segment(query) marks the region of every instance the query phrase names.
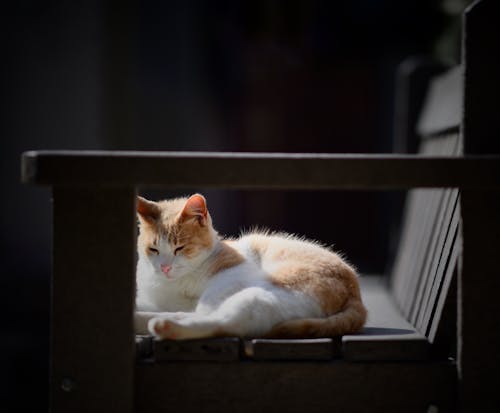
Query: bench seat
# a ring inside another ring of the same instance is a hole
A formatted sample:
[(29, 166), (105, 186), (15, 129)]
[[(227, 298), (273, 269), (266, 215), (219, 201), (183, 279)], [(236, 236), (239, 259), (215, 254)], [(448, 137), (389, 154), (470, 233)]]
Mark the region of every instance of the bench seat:
[[(168, 406), (168, 410), (214, 412), (233, 411), (254, 413), (256, 411), (323, 412), (329, 409), (333, 411), (340, 406), (349, 406), (349, 411), (366, 411), (368, 405), (371, 411), (392, 411), (421, 412), (439, 406), (439, 411), (454, 412), (457, 376), (456, 363), (452, 360), (429, 360), (429, 341), (407, 322), (394, 302), (384, 277), (365, 276), (360, 278), (363, 299), (369, 311), (368, 323), (360, 334), (343, 336), (341, 340), (331, 339), (291, 340), (250, 340), (242, 343), (239, 339), (218, 339), (194, 340), (187, 342), (151, 341), (148, 356), (137, 361), (135, 368), (136, 411), (157, 411)], [(172, 354), (164, 351), (163, 346), (176, 346)], [(155, 342), (159, 358), (155, 359)]]

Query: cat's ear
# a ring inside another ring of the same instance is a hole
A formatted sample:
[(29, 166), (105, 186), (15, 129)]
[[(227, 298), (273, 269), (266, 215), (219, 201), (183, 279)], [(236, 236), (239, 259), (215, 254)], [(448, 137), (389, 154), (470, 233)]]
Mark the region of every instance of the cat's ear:
[(197, 218), (199, 222), (202, 226), (206, 225), (208, 213), (206, 202), (205, 198), (199, 194), (195, 194), (190, 197), (187, 201), (181, 213), (181, 218), (184, 219)]
[(156, 202), (150, 201), (142, 197), (138, 196), (136, 206), (138, 215), (140, 219), (144, 221), (149, 223), (153, 223), (160, 217), (161, 213), (160, 207)]

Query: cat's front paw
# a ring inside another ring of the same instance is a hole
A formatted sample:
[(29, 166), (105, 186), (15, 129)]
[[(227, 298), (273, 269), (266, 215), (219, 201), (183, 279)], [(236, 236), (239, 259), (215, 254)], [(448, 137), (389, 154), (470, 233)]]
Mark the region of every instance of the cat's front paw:
[(180, 333), (181, 327), (173, 320), (156, 317), (149, 320), (148, 325), (148, 329), (151, 334), (158, 338), (163, 339), (169, 339), (174, 340), (182, 338)]

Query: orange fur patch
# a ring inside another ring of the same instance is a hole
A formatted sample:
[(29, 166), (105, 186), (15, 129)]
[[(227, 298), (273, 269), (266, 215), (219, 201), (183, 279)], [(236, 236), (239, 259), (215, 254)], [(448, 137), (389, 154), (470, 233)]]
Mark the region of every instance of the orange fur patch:
[(339, 335), (359, 331), (365, 323), (367, 314), (366, 310), (362, 303), (360, 291), (355, 270), (351, 267), (336, 254), (311, 243), (270, 236), (256, 235), (252, 241), (251, 247), (254, 252), (259, 255), (264, 269), (269, 265), (268, 270), (272, 284), (285, 289), (300, 291), (312, 297), (316, 298), (326, 318), (297, 320), (286, 321), (274, 327), (269, 334), (270, 337), (321, 337)]
[(355, 271), (336, 254), (319, 246), (297, 240), (290, 240), (274, 237), (254, 236), (250, 247), (260, 256), (265, 268), (266, 262), (271, 262), (272, 266), (269, 272), (273, 284), (283, 288), (301, 291), (317, 298), (325, 315), (330, 315), (342, 310), (345, 305), (350, 298), (360, 299), (359, 288)]
[(221, 271), (231, 268), (240, 264), (244, 262), (245, 258), (237, 251), (229, 245), (228, 241), (223, 241), (220, 243), (221, 247), (217, 252), (209, 268), (210, 276), (218, 273)]
[(361, 300), (353, 299), (348, 302), (343, 310), (326, 318), (319, 318), (301, 319), (285, 321), (274, 326), (265, 336), (269, 338), (299, 338), (322, 337), (331, 337), (355, 333), (361, 330), (366, 320), (367, 312)]
[(209, 228), (205, 226), (201, 226), (197, 219), (195, 218), (189, 220), (180, 222), (177, 223), (177, 244), (185, 246), (181, 253), (190, 258), (198, 254), (201, 249), (210, 249), (213, 245), (213, 239), (211, 234)]

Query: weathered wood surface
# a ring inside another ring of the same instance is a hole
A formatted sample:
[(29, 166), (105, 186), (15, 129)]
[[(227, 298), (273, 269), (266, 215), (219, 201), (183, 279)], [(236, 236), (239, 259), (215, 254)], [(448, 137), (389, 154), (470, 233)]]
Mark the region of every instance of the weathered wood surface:
[(236, 361), (240, 360), (240, 356), (242, 352), (242, 345), (240, 339), (236, 338), (215, 338), (211, 339), (191, 340), (178, 341), (172, 340), (152, 340), (152, 357), (158, 362), (175, 360), (178, 361), (217, 361), (221, 362)]
[(368, 310), (368, 320), (364, 330), (359, 334), (342, 336), (342, 355), (346, 360), (357, 361), (381, 361), (424, 360), (428, 358), (429, 352), (429, 344), (426, 338), (415, 329), (404, 317), (395, 304), (384, 279), (379, 277), (361, 277), (361, 288), (363, 300)]
[(135, 259), (135, 191), (131, 188), (113, 188), (101, 189), (56, 187), (53, 191), (54, 203), (54, 262), (52, 286), (51, 394), (52, 412), (133, 412), (133, 368), (134, 364), (133, 307)]
[(443, 156), (397, 155), (292, 154), (180, 152), (145, 152), (41, 151), (22, 154), (22, 177), (24, 182), (45, 185), (88, 185), (109, 186), (132, 185), (160, 185), (164, 187), (202, 187), (292, 189), (390, 189), (424, 187), (500, 188), (500, 164), (498, 156), (482, 156), (466, 158)]
[(247, 342), (245, 348), (246, 356), (254, 360), (260, 361), (265, 360), (330, 360), (335, 356), (340, 356), (340, 339), (324, 338), (320, 339), (287, 340), (271, 339), (255, 339)]
[(330, 362), (288, 362), (192, 363), (181, 362), (140, 364), (136, 365), (136, 411), (141, 412), (211, 412), (232, 411), (244, 413), (267, 412), (343, 412), (426, 412), (433, 405), (441, 412), (454, 412), (456, 367), (450, 362), (410, 363), (366, 363), (362, 362), (354, 363), (339, 360)]

